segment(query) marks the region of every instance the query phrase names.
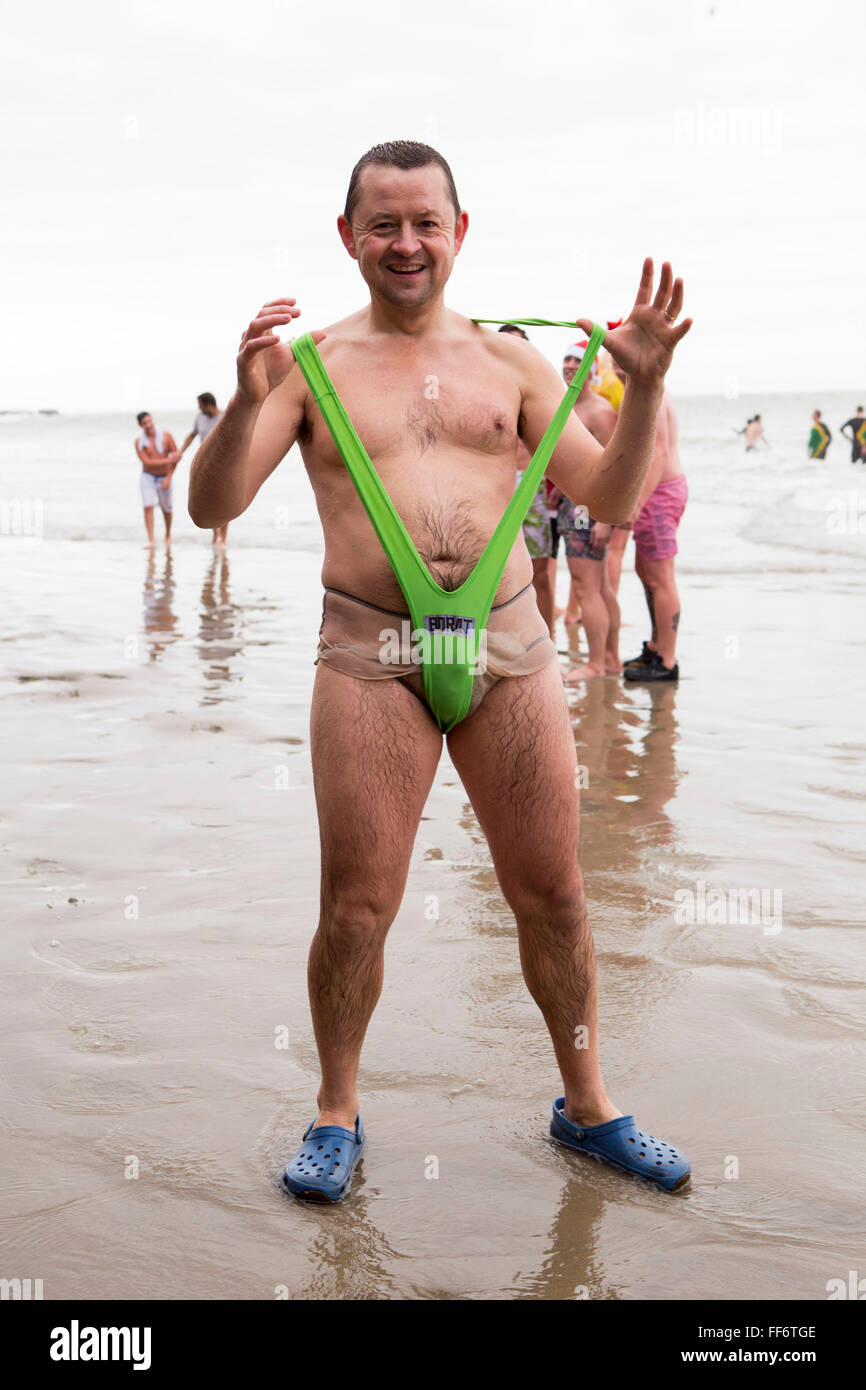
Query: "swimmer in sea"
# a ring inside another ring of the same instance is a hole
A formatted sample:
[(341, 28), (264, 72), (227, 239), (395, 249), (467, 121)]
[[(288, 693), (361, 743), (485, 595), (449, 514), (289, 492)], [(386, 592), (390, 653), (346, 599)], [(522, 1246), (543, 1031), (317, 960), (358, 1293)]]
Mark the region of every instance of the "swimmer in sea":
[[(309, 958), (309, 993), (321, 1071), (316, 1114), (282, 1176), (287, 1191), (309, 1200), (338, 1201), (345, 1194), (366, 1142), (359, 1109), (358, 1070), (365, 1033), (382, 988), (385, 938), (401, 903), (418, 826), (443, 750), (443, 736), (487, 840), (503, 894), (516, 919), (523, 975), (548, 1027), (565, 1094), (554, 1101), (549, 1131), (560, 1143), (673, 1190), (688, 1181), (689, 1165), (680, 1152), (638, 1129), (607, 1095), (599, 1063), (595, 959), (577, 856), (579, 815), (575, 742), (554, 644), (537, 608), (529, 556), (513, 509), (513, 540), (491, 583), (493, 606), (484, 625), (486, 649), (466, 707), (463, 671), (393, 643), (418, 590), (442, 597), (442, 610), (428, 609), (430, 633), (460, 625), (462, 638), (491, 599), (460, 605), (478, 570), (489, 576), (490, 538), (513, 502), (518, 441), (534, 451), (564, 493), (580, 498), (605, 525), (631, 516), (649, 467), (665, 374), (692, 321), (682, 318), (683, 286), (665, 262), (656, 288), (652, 260), (644, 262), (635, 304), (625, 324), (601, 338), (629, 377), (615, 432), (604, 449), (571, 411), (556, 372), (533, 345), (487, 329), (446, 307), (443, 294), (469, 227), (448, 164), (438, 152), (415, 141), (374, 146), (355, 166), (337, 232), (369, 289), (369, 303), (340, 321), (284, 344), (279, 336), (301, 313), (294, 298), (277, 297), (264, 304), (241, 335), (235, 393), (192, 463), (188, 508), (195, 525), (209, 527), (240, 515), (297, 441), (325, 530), (324, 602), (311, 716), (311, 752), (321, 843), (321, 911)], [(564, 426), (550, 461), (539, 443), (557, 411)], [(491, 1170), (479, 1178), (479, 1196), (496, 1178)], [(502, 1132), (513, 1127), (502, 1095)], [(590, 320), (576, 320), (582, 332), (597, 336)]]
[(809, 457), (820, 460), (825, 458), (832, 439), (831, 432), (822, 419), (821, 411), (817, 409), (813, 413), (811, 430), (808, 445), (808, 451)]
[(746, 453), (756, 448), (759, 441), (764, 443), (765, 446), (769, 446), (769, 442), (764, 434), (764, 429), (760, 413), (756, 414), (747, 424), (743, 432), (746, 439)]
[[(857, 407), (855, 415), (845, 422), (841, 428), (840, 432), (851, 444), (851, 463), (858, 463), (866, 462), (866, 416), (862, 405)], [(846, 432), (850, 430), (850, 434)]]

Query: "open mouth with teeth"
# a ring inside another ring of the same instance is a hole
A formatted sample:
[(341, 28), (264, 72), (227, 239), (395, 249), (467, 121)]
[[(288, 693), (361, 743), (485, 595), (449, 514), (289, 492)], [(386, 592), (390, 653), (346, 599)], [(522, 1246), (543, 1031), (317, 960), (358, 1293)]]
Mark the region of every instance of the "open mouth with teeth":
[(414, 278), (423, 273), (426, 268), (422, 263), (408, 263), (405, 265), (392, 264), (387, 267), (389, 272), (407, 280)]

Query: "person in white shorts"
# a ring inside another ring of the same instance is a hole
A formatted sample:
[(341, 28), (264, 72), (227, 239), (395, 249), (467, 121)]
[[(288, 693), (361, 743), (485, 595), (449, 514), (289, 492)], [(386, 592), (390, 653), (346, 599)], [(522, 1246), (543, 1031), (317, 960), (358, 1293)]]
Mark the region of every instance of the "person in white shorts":
[(149, 547), (154, 546), (154, 511), (158, 504), (164, 516), (166, 545), (170, 544), (173, 502), (172, 491), (172, 477), (181, 457), (171, 434), (156, 427), (150, 412), (140, 412), (136, 418), (141, 430), (135, 442), (136, 453), (142, 465), (140, 488)]

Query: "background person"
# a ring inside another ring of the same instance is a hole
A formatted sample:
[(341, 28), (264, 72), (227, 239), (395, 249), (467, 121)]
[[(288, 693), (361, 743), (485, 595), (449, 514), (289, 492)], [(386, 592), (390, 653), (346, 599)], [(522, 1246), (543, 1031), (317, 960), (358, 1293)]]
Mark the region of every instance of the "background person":
[[(852, 449), (851, 458), (851, 463), (866, 462), (866, 417), (863, 406), (857, 406), (855, 415), (848, 420), (841, 428), (840, 433), (851, 442)], [(846, 432), (850, 430), (850, 435)]]
[[(212, 393), (201, 393), (197, 398), (199, 409), (190, 432), (184, 441), (180, 451), (181, 456), (197, 437), (202, 442), (223, 416)], [(228, 524), (213, 528), (212, 543), (220, 547), (224, 547), (227, 539)]]
[(164, 516), (166, 545), (170, 544), (173, 502), (172, 489), (172, 477), (181, 457), (171, 433), (156, 428), (150, 412), (142, 411), (136, 417), (141, 430), (135, 442), (136, 453), (142, 465), (140, 487), (149, 546), (154, 546), (154, 508), (159, 505)]
[[(552, 530), (548, 514), (546, 478), (542, 477), (539, 487), (534, 497), (522, 526), (524, 540), (532, 562), (534, 587), (539, 610), (547, 625), (552, 639), (554, 636), (554, 584), (551, 578), (549, 561), (552, 554)], [(530, 455), (522, 441), (518, 440), (517, 477), (518, 483), (530, 461)], [(504, 324), (497, 331), (519, 337), (528, 343), (529, 337), (518, 325)]]
[(821, 411), (816, 409), (812, 416), (812, 426), (809, 438), (808, 447), (809, 458), (821, 460), (825, 458), (832, 439), (831, 432), (821, 418)]

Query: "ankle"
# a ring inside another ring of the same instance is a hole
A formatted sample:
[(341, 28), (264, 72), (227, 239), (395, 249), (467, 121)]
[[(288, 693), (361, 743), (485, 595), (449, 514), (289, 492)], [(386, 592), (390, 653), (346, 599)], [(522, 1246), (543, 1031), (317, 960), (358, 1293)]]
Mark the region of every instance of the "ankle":
[(337, 1099), (332, 1099), (321, 1095), (317, 1102), (318, 1108), (316, 1122), (316, 1127), (324, 1125), (335, 1125), (352, 1130), (359, 1112), (359, 1106), (357, 1097), (348, 1100), (344, 1097)]
[(619, 1117), (622, 1113), (610, 1100), (602, 1088), (600, 1091), (584, 1092), (576, 1092), (571, 1095), (566, 1095), (564, 1109), (566, 1118), (581, 1127), (591, 1127)]

